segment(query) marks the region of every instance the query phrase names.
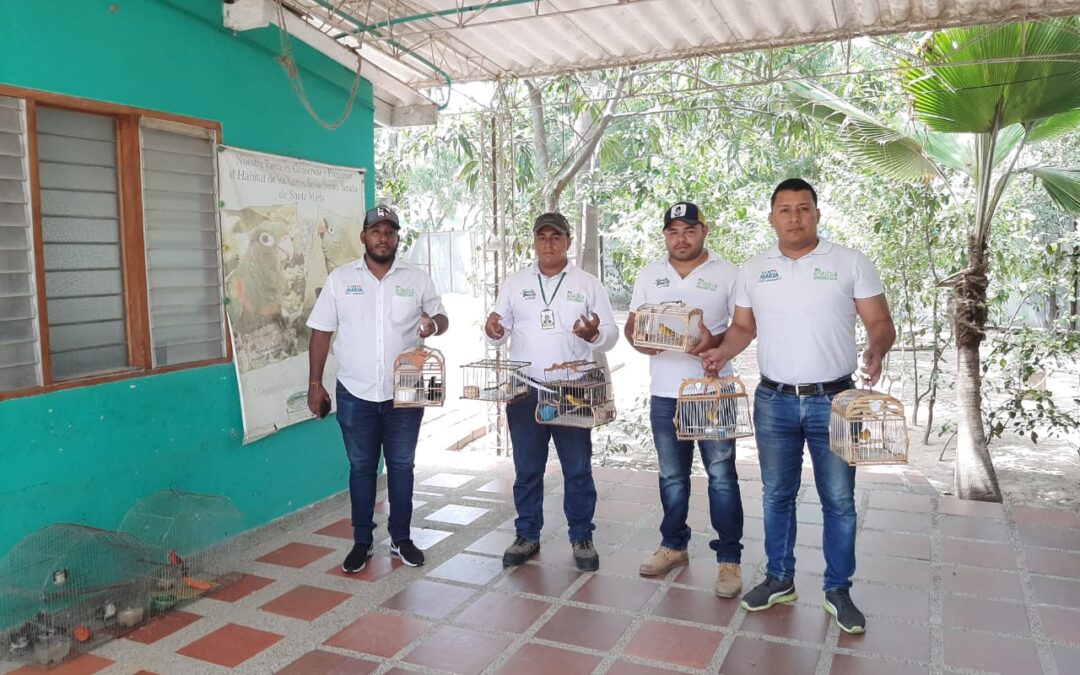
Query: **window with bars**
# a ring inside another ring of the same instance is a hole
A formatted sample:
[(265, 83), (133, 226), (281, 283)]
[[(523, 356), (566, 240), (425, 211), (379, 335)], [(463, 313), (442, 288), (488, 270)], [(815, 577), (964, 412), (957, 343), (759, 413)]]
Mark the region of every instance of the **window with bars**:
[(167, 368), (218, 361), (229, 357), (222, 302), (222, 275), (216, 203), (215, 127), (207, 124), (188, 124), (106, 104), (65, 106), (63, 99), (4, 96), (0, 91), (0, 399)]

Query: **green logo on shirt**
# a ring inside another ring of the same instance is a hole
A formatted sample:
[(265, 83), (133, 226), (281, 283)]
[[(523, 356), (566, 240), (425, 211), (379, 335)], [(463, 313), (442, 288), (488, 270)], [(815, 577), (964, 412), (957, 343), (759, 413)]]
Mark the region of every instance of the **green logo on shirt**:
[(813, 279), (816, 281), (835, 281), (839, 278), (835, 271), (823, 270), (819, 268), (815, 268), (813, 274)]
[(696, 285), (696, 288), (704, 290), (712, 291), (716, 291), (718, 287), (717, 283), (707, 281), (703, 279), (699, 279)]
[(573, 302), (585, 302), (585, 297), (583, 293), (579, 293), (569, 290), (568, 289), (566, 297), (567, 300)]
[(415, 292), (414, 293), (414, 289), (395, 285), (395, 296), (402, 297), (413, 297)]

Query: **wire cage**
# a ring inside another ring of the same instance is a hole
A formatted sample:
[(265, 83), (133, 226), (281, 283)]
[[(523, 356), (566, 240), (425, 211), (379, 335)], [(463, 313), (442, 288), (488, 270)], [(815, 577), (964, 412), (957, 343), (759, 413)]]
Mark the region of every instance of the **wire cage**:
[(830, 419), (830, 449), (851, 466), (882, 464), (906, 464), (909, 443), (903, 406), (900, 401), (887, 395), (867, 390), (849, 389), (838, 394), (833, 398)]
[(496, 358), (482, 360), (462, 365), (462, 379), (463, 383), (462, 398), (492, 402), (512, 402), (528, 394), (528, 381), (523, 371), (532, 364), (528, 362), (507, 360)]
[(736, 376), (712, 377), (683, 379), (679, 389), (674, 420), (676, 435), (679, 440), (729, 440), (753, 436), (753, 426), (749, 399), (744, 383)]
[(393, 364), (394, 382), (394, 407), (430, 407), (443, 406), (445, 399), (445, 360), (440, 350), (421, 347), (405, 351), (398, 356)]
[(139, 501), (127, 512), (118, 529), (140, 540), (149, 550), (148, 560), (153, 582), (150, 597), (150, 611), (156, 615), (228, 585), (240, 576), (232, 571), (237, 559), (234, 537), (241, 531), (242, 514), (227, 498), (168, 489), (156, 492)]
[(544, 371), (545, 379), (543, 388), (538, 387), (538, 400), (535, 415), (537, 423), (584, 428), (591, 428), (611, 422), (617, 417), (608, 369), (592, 361), (581, 360), (552, 365)]
[(699, 324), (704, 316), (700, 309), (690, 308), (680, 301), (655, 304), (644, 304), (635, 311), (634, 320), (633, 345), (663, 350), (687, 352), (695, 347), (701, 340)]
[(147, 546), (128, 534), (73, 524), (53, 524), (32, 533), (19, 542), (0, 562), (0, 662), (29, 663), (52, 667), (132, 630), (148, 616), (152, 572)]

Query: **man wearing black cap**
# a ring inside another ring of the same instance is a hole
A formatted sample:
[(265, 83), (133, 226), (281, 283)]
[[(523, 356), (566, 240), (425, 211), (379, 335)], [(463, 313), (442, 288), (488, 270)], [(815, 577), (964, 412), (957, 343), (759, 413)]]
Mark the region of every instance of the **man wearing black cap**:
[[(565, 217), (557, 213), (544, 213), (533, 222), (536, 262), (505, 279), (484, 330), (490, 343), (499, 346), (510, 340), (509, 358), (532, 363), (527, 372), (532, 379), (542, 381), (544, 370), (552, 365), (577, 360), (592, 361), (594, 353), (609, 351), (619, 338), (606, 290), (597, 278), (569, 262), (567, 256), (571, 240), (571, 229)], [(543, 518), (544, 476), (550, 442), (553, 438), (564, 475), (564, 508), (575, 565), (582, 571), (598, 570), (599, 557), (592, 543), (596, 491), (591, 470), (591, 430), (541, 424), (536, 421), (537, 391), (530, 386), (527, 397), (506, 406), (515, 467), (514, 499), (517, 512), (515, 540), (503, 555), (504, 566), (520, 565), (539, 550)]]
[(320, 419), (329, 412), (329, 394), (323, 386), (323, 371), (335, 332), (334, 353), (339, 365), (336, 386), (337, 414), (350, 466), (349, 484), (354, 545), (341, 567), (347, 574), (361, 571), (373, 553), (374, 507), (380, 453), (385, 460), (390, 511), (388, 522), (392, 553), (410, 567), (424, 564), (424, 555), (410, 539), (412, 507), (414, 457), (423, 408), (393, 408), (393, 363), (400, 352), (417, 347), (419, 339), (445, 333), (449, 324), (439, 294), (428, 274), (411, 264), (396, 259), (400, 227), (397, 214), (390, 207), (378, 206), (366, 212), (361, 236), (365, 249), (365, 256), (335, 269), (329, 276), (306, 323), (312, 330), (309, 347), (308, 409)]
[[(705, 249), (708, 227), (695, 204), (681, 201), (665, 210), (663, 233), (668, 256), (644, 267), (636, 280), (625, 331), (632, 342), (636, 311), (644, 304), (681, 302), (704, 313), (699, 327), (702, 339), (689, 353), (634, 347), (650, 357), (650, 423), (659, 463), (659, 489), (664, 515), (660, 525), (660, 547), (638, 568), (642, 576), (658, 576), (689, 563), (688, 549), (692, 531), (687, 522), (691, 487), (690, 478), (695, 442), (678, 440), (673, 420), (681, 381), (705, 376), (698, 354), (716, 345), (715, 337), (727, 328), (733, 309), (737, 267)], [(696, 443), (708, 477), (708, 493), (711, 524), (717, 535), (710, 543), (719, 564), (713, 592), (722, 597), (735, 597), (741, 590), (741, 562), (743, 514), (735, 460), (735, 440), (700, 440)], [(730, 365), (723, 374), (731, 374)]]

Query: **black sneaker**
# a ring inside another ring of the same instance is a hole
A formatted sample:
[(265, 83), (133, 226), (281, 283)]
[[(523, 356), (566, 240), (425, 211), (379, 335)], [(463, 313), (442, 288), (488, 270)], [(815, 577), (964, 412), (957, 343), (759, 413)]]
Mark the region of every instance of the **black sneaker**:
[(740, 606), (749, 611), (758, 611), (767, 609), (776, 604), (794, 601), (798, 598), (794, 585), (793, 579), (783, 581), (767, 575), (765, 580), (744, 595)]
[(406, 539), (391, 543), (390, 549), (392, 554), (397, 556), (405, 565), (412, 567), (422, 566), (425, 561), (423, 552), (415, 546), (411, 539)]
[(504, 566), (518, 566), (524, 563), (530, 557), (534, 555), (539, 551), (540, 545), (539, 541), (534, 541), (528, 540), (520, 536), (516, 536), (514, 541), (505, 551), (502, 560)]
[(360, 572), (365, 568), (367, 561), (373, 556), (373, 545), (369, 544), (354, 543), (354, 546), (346, 557), (342, 565), (342, 571), (351, 574)]
[(599, 566), (599, 556), (593, 545), (592, 540), (581, 540), (572, 542), (572, 549), (574, 558), (577, 568), (581, 571), (596, 571)]
[(865, 632), (866, 622), (864, 614), (857, 608), (851, 598), (849, 589), (845, 588), (825, 592), (824, 608), (827, 612), (834, 616), (837, 624), (844, 631), (851, 634), (860, 634)]

